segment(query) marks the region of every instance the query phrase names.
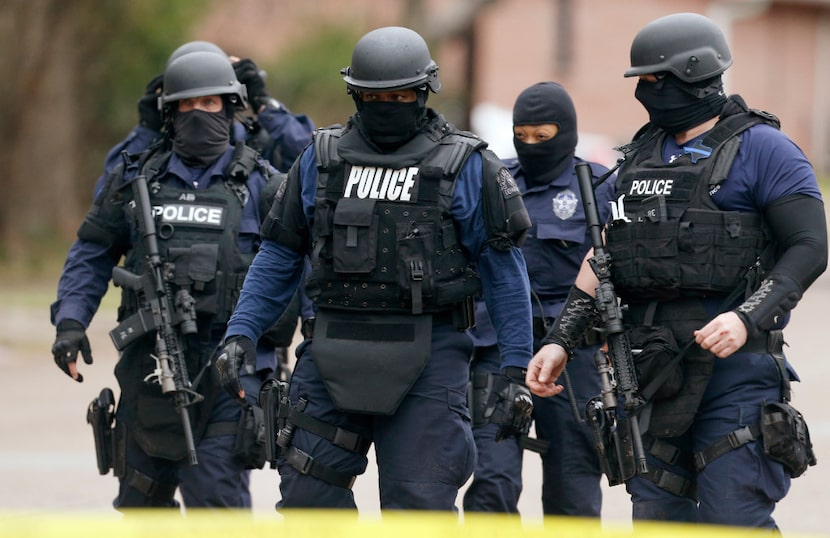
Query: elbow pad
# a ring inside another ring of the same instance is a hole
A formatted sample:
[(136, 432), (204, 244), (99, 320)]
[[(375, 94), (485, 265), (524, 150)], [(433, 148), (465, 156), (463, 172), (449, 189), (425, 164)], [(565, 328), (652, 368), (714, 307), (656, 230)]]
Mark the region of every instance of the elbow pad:
[(573, 286), (563, 307), (553, 326), (541, 342), (542, 346), (552, 343), (560, 345), (566, 350), (569, 358), (573, 356), (573, 351), (584, 339), (588, 331), (596, 326), (601, 321), (601, 316), (596, 304), (596, 299), (577, 287)]
[(309, 237), (308, 223), (303, 212), (298, 171), (295, 163), (288, 175), (278, 174), (275, 184), (271, 186), (273, 194), (272, 202), (261, 228), (261, 235), (263, 239), (268, 239), (285, 246), (297, 252), (305, 252), (309, 243)]
[(531, 226), (531, 220), (523, 202), (519, 189), (514, 179), (502, 162), (490, 150), (482, 150), (482, 196), (483, 216), (488, 236), (488, 244), (497, 250), (506, 251), (515, 246), (521, 246), (528, 230)]

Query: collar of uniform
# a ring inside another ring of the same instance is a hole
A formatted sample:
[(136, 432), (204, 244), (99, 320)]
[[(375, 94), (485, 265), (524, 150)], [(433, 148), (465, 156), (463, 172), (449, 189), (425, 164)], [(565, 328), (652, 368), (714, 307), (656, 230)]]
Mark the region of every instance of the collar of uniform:
[(169, 162), (165, 175), (169, 174), (174, 176), (195, 189), (206, 189), (212, 182), (224, 179), (224, 172), (230, 163), (233, 155), (233, 147), (229, 145), (226, 151), (210, 166), (204, 169), (186, 166), (177, 154), (173, 153)]
[(428, 120), (427, 125), (413, 139), (391, 153), (381, 153), (366, 141), (360, 131), (351, 121), (341, 137), (337, 149), (338, 154), (345, 162), (377, 166), (393, 167), (401, 168), (418, 164), (430, 153), (434, 150), (443, 136), (453, 129), (446, 129), (442, 126), (448, 125), (444, 117), (427, 108)]
[(575, 182), (576, 175), (575, 172), (575, 165), (580, 159), (573, 157), (571, 166), (566, 167), (565, 171), (548, 184), (528, 184), (525, 174), (517, 160), (514, 165), (511, 161), (508, 166), (508, 169), (517, 181), (521, 194), (543, 192), (552, 188), (561, 189), (569, 187)]

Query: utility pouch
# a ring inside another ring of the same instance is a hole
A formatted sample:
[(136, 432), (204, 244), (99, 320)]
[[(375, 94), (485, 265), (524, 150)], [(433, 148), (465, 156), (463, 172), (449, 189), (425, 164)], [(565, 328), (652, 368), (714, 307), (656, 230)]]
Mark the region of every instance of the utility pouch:
[(786, 402), (763, 403), (761, 418), (761, 430), (765, 454), (770, 458), (783, 464), (792, 478), (800, 477), (809, 466), (814, 466), (817, 462), (813, 449), (806, 421), (800, 412)]
[[(629, 340), (631, 344), (635, 370), (641, 395), (648, 395), (650, 400), (658, 401), (672, 397), (683, 387), (683, 373), (681, 361), (675, 359), (679, 352), (678, 344), (670, 328), (659, 326), (642, 326), (632, 329), (629, 333)], [(665, 368), (670, 368), (670, 372), (664, 372)]]
[(115, 413), (115, 400), (112, 390), (108, 388), (103, 388), (100, 393), (88, 406), (86, 419), (87, 423), (92, 426), (98, 470), (101, 475), (106, 475), (113, 466), (113, 424)]
[(265, 421), (263, 408), (246, 403), (241, 414), (235, 439), (234, 456), (236, 462), (248, 469), (259, 469), (263, 467), (266, 460), (266, 446)]

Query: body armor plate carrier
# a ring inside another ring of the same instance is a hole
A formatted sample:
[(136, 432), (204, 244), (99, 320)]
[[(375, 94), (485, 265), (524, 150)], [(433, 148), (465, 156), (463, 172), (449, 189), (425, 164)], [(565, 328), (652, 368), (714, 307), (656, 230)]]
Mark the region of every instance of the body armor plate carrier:
[(620, 297), (663, 300), (683, 296), (717, 293), (728, 294), (746, 279), (748, 271), (759, 266), (761, 270), (769, 268), (769, 260), (764, 260), (770, 240), (761, 214), (720, 210), (711, 199), (710, 192), (726, 179), (740, 144), (740, 133), (752, 126), (764, 122), (778, 127), (775, 117), (762, 112), (747, 109), (740, 97), (734, 96), (728, 101), (720, 120), (696, 147), (709, 156), (684, 155), (670, 163), (663, 163), (662, 148), (666, 133), (660, 132), (636, 152), (631, 161), (622, 170), (615, 185), (620, 196), (614, 221), (608, 228), (608, 248), (614, 263), (613, 280)]

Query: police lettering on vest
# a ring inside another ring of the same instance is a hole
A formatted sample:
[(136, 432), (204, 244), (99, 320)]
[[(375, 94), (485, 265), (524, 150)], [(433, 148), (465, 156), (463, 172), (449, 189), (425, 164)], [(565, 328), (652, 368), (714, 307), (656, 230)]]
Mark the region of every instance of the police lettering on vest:
[(187, 224), (199, 226), (208, 226), (221, 228), (224, 224), (224, 208), (220, 206), (203, 205), (193, 204), (170, 204), (162, 206), (154, 206), (153, 211), (155, 217), (160, 215), (162, 222), (174, 224)]
[(410, 167), (399, 169), (380, 167), (355, 165), (350, 169), (344, 190), (343, 197), (348, 198), (371, 199), (408, 202), (417, 201), (417, 178), (419, 171), (419, 167)]
[(645, 180), (636, 180), (632, 181), (628, 194), (635, 195), (663, 195), (668, 196), (672, 194), (673, 180), (671, 179), (649, 179)]

